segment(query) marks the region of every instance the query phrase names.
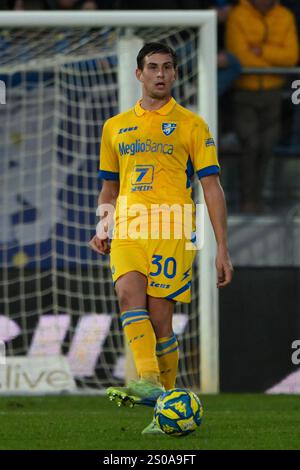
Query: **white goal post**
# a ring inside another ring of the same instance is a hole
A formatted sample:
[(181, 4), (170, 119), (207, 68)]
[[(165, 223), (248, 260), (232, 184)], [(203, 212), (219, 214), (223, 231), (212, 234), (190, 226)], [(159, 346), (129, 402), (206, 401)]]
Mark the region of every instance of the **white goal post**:
[[(122, 34), (119, 39), (118, 52), (119, 111), (123, 111), (133, 105), (140, 94), (138, 82), (133, 79), (133, 71), (135, 67), (137, 53), (143, 42), (133, 32), (134, 28), (152, 28), (177, 26), (197, 29), (198, 40), (197, 49), (197, 72), (198, 78), (197, 89), (197, 111), (207, 122), (216, 140), (217, 137), (217, 75), (216, 56), (217, 52), (216, 39), (216, 14), (212, 11), (191, 10), (187, 11), (152, 11), (79, 11), (70, 12), (52, 11), (12, 12), (2, 11), (0, 15), (0, 28), (9, 28), (34, 30), (36, 28), (86, 28), (115, 27), (122, 28)], [(219, 393), (219, 324), (218, 293), (216, 285), (217, 279), (215, 265), (215, 259), (216, 245), (211, 225), (206, 210), (205, 221), (204, 248), (199, 253), (200, 260), (199, 293), (199, 318), (200, 376), (201, 392), (208, 393)]]

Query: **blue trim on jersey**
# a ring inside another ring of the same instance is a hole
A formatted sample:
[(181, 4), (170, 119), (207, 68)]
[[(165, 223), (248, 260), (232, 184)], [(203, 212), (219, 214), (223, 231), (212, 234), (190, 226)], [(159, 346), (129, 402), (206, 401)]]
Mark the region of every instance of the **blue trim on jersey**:
[(186, 170), (186, 172), (185, 170), (187, 176), (186, 187), (187, 189), (191, 187), (191, 179), (194, 174), (194, 169), (190, 156), (189, 156), (187, 161)]
[(171, 338), (166, 341), (162, 343), (157, 343), (156, 348), (156, 352), (160, 352), (166, 349), (177, 341), (177, 339), (175, 335), (174, 334)]
[(197, 171), (198, 178), (200, 179), (205, 176), (216, 174), (220, 173), (220, 168), (216, 165), (212, 165)]
[(191, 281), (189, 281), (189, 282), (179, 289), (173, 293), (167, 296), (166, 298), (168, 299), (172, 299), (182, 293), (189, 289), (191, 285)]
[(118, 172), (114, 172), (101, 170), (98, 173), (98, 177), (105, 180), (119, 181), (119, 174)]

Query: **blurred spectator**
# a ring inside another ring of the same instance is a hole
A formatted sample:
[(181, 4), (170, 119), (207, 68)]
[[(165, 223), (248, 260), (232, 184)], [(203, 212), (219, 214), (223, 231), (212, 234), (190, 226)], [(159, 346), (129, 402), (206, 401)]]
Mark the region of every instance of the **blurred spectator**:
[(209, 0), (205, 2), (209, 7), (215, 9), (217, 13), (218, 27), (218, 54), (217, 58), (218, 74), (218, 95), (221, 96), (230, 89), (233, 83), (240, 74), (241, 72), (241, 66), (239, 61), (233, 54), (228, 52), (225, 47), (225, 26), (230, 12), (234, 3), (234, 0)]
[(23, 0), (15, 0), (13, 3), (12, 9), (17, 10), (24, 10), (25, 8), (25, 1)]
[(177, 0), (171, 1), (173, 0), (143, 0), (142, 2), (139, 0), (113, 0), (114, 7), (112, 8), (123, 10), (121, 9), (128, 10), (145, 10), (170, 9), (174, 9), (178, 8)]
[(78, 2), (78, 0), (57, 0), (58, 8), (66, 10), (73, 9), (77, 6)]
[(97, 2), (93, 0), (86, 0), (82, 2), (81, 1), (80, 7), (81, 9), (86, 10), (96, 10), (98, 7)]
[(141, 3), (140, 0), (112, 0), (112, 3), (114, 3), (114, 8), (123, 9), (147, 9), (151, 10), (164, 9), (164, 10), (171, 9), (179, 9), (183, 10), (198, 9), (207, 9), (212, 7), (221, 8), (225, 7), (226, 5), (230, 5), (235, 4), (238, 0), (173, 0), (144, 0)]
[[(237, 80), (237, 88), (234, 99), (235, 109), (235, 128), (242, 146), (241, 165), (241, 195), (242, 209), (247, 212), (257, 212), (261, 211), (262, 193), (268, 161), (272, 156), (274, 146), (278, 139), (280, 128), (280, 115), (281, 91), (284, 81), (283, 76), (269, 75), (245, 75)], [(228, 18), (227, 31), (227, 46), (229, 51), (236, 55), (244, 67), (269, 67), (276, 66), (289, 67), (297, 64), (298, 58), (298, 41), (294, 15), (286, 8), (282, 6), (275, 0), (240, 0), (240, 4), (232, 10)]]
[(78, 0), (46, 0), (48, 5), (50, 9), (54, 9), (59, 10), (57, 9), (68, 10), (77, 9), (79, 2)]
[(98, 4), (96, 0), (7, 0), (6, 4), (8, 9), (17, 10), (41, 10), (45, 9), (56, 10), (74, 10), (79, 8), (94, 9), (98, 9)]
[(114, 9), (118, 0), (45, 0), (49, 8), (50, 9), (55, 10), (59, 9), (66, 10), (76, 10), (80, 9), (91, 10), (102, 9), (100, 10), (110, 9)]
[(8, 0), (7, 4), (7, 8), (13, 10), (42, 10), (46, 8), (46, 2), (43, 0)]

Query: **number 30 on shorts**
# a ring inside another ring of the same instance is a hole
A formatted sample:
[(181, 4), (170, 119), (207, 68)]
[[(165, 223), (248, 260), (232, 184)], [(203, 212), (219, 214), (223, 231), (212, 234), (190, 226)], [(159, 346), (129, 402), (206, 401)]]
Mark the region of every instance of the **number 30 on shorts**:
[(152, 258), (152, 263), (156, 268), (156, 270), (149, 273), (152, 277), (160, 275), (163, 271), (164, 276), (169, 279), (175, 278), (177, 266), (175, 258), (171, 257), (170, 257), (163, 259), (163, 256), (159, 255), (153, 255)]

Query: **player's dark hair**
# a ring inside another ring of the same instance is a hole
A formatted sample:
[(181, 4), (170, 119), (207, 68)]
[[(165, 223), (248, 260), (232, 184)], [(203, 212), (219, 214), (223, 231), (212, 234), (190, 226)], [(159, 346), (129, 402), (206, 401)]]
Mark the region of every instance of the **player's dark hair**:
[(146, 43), (139, 52), (137, 56), (137, 65), (138, 69), (143, 70), (144, 66), (144, 60), (145, 56), (151, 55), (156, 53), (169, 54), (172, 58), (174, 68), (176, 69), (177, 65), (177, 56), (174, 50), (170, 47), (162, 43), (156, 42), (149, 42), (151, 43)]

